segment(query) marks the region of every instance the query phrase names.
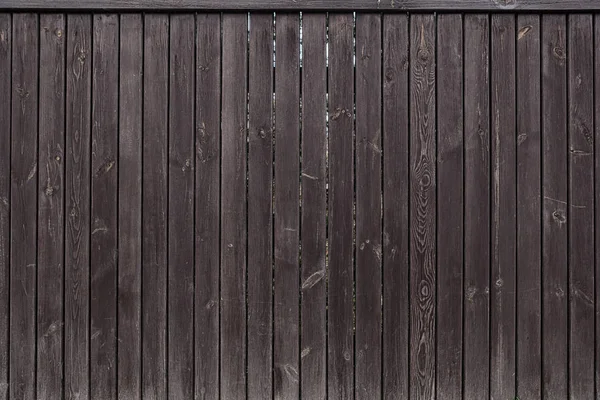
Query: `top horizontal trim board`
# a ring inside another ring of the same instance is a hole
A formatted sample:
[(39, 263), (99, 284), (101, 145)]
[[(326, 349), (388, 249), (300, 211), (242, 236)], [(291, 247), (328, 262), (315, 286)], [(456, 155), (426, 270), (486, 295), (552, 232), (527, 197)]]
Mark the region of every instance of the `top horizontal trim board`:
[(477, 11), (491, 10), (495, 11), (508, 10), (600, 10), (600, 0), (231, 0), (227, 1), (221, 0), (0, 0), (0, 9), (50, 9), (75, 10), (79, 9), (96, 10), (112, 9), (119, 10), (257, 10), (360, 10), (402, 11), (421, 10), (435, 11), (454, 10)]

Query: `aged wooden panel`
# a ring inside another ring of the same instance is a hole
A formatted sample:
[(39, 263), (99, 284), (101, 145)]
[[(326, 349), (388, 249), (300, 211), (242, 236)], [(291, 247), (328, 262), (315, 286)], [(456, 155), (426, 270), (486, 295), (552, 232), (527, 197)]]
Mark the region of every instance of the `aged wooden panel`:
[(36, 324), (37, 242), (37, 202), (38, 162), (37, 158), (38, 142), (38, 105), (39, 19), (38, 14), (13, 14), (12, 77), (11, 164), (11, 190), (10, 211), (11, 219), (10, 274), (10, 323), (9, 374), (10, 380), (9, 399), (36, 399)]
[[(464, 143), (463, 118), (463, 17), (459, 14), (442, 14), (437, 18), (437, 76), (438, 80), (437, 93), (438, 108), (437, 123), (437, 167), (438, 221), (437, 244), (438, 248), (437, 281), (438, 304), (437, 313), (437, 329), (448, 334), (438, 336), (436, 352), (436, 388), (438, 395), (448, 399), (462, 399), (463, 307), (463, 219), (463, 198), (464, 192), (463, 183)], [(465, 32), (467, 37), (472, 32)], [(469, 215), (474, 211), (469, 209)]]
[(464, 398), (489, 398), (489, 368), (490, 356), (489, 352), (490, 270), (490, 235), (488, 227), (490, 223), (490, 117), (489, 90), (490, 24), (488, 15), (478, 14), (465, 15), (465, 96), (464, 100), (465, 126), (465, 146), (464, 185), (465, 235), (464, 252), (465, 256), (464, 289), (464, 375)]
[(517, 187), (517, 330), (516, 390), (518, 398), (541, 398), (541, 211), (541, 152), (540, 85), (540, 15), (518, 15), (517, 22), (517, 56), (516, 63), (517, 104), (521, 104), (517, 110), (517, 175), (516, 179)]
[(63, 336), (64, 220), (64, 163), (65, 129), (65, 57), (66, 53), (65, 16), (60, 14), (42, 14), (40, 18), (40, 65), (48, 65), (48, 68), (39, 68), (39, 146), (38, 223), (38, 262), (37, 335), (37, 398), (62, 398), (63, 362)]
[(272, 190), (273, 172), (273, 50), (273, 40), (274, 30), (272, 14), (252, 14), (251, 19), (249, 59), (249, 91), (248, 192), (248, 364), (248, 398), (270, 398), (272, 393), (273, 341), (272, 331), (273, 323), (273, 243), (272, 239), (273, 225), (273, 194)]
[(409, 285), (409, 212), (408, 208), (409, 190), (409, 101), (409, 61), (408, 57), (409, 45), (409, 17), (401, 14), (384, 14), (383, 19), (383, 65), (384, 77), (382, 94), (383, 100), (382, 144), (385, 151), (383, 155), (383, 324), (383, 361), (383, 399), (407, 398), (409, 390)]
[(301, 394), (303, 398), (322, 400), (327, 398), (326, 381), (326, 284), (327, 186), (326, 172), (327, 152), (326, 112), (327, 108), (326, 43), (326, 15), (321, 13), (303, 14), (302, 26), (303, 30), (302, 108), (301, 152), (302, 156), (301, 185), (302, 200), (301, 207), (301, 262), (301, 355)]
[(435, 17), (430, 14), (416, 14), (411, 16), (410, 25), (410, 51), (412, 55), (410, 65), (410, 197), (409, 203), (410, 209), (410, 339), (410, 397), (417, 399), (429, 399), (435, 397), (435, 378), (436, 274), (436, 158), (436, 90)]

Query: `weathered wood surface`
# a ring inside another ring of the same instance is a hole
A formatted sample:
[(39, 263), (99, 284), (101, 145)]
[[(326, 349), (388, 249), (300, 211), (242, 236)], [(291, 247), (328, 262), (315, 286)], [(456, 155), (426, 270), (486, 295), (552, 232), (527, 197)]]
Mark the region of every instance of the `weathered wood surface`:
[[(280, 13), (0, 13), (0, 125), (0, 399), (241, 399), (364, 399), (595, 398), (598, 384), (598, 212), (600, 161), (598, 146), (598, 17), (590, 13), (407, 13)], [(474, 0), (459, 1), (465, 11), (473, 11)]]

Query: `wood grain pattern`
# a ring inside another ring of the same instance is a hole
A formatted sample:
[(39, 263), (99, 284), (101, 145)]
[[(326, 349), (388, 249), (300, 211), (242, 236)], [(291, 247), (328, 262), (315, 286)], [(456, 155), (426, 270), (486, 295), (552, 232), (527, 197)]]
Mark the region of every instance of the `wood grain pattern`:
[(568, 127), (569, 148), (569, 186), (567, 212), (569, 247), (569, 274), (568, 285), (570, 315), (569, 382), (569, 394), (572, 398), (583, 399), (591, 399), (594, 395), (594, 352), (590, 351), (594, 347), (595, 333), (594, 312), (595, 308), (594, 297), (595, 286), (594, 279), (594, 189), (591, 183), (594, 182), (594, 101), (592, 87), (594, 80), (593, 18), (588, 14), (569, 15), (568, 68), (569, 123)]
[(248, 398), (270, 398), (272, 394), (273, 330), (273, 237), (273, 193), (272, 189), (273, 169), (273, 42), (274, 29), (272, 14), (251, 14), (249, 61), (249, 138), (248, 161), (248, 351)]
[(465, 15), (465, 68), (464, 72), (465, 82), (464, 108), (465, 118), (465, 162), (464, 166), (465, 192), (464, 208), (465, 212), (465, 235), (464, 252), (465, 256), (464, 289), (463, 297), (464, 305), (464, 398), (489, 398), (489, 364), (490, 360), (489, 347), (490, 301), (490, 235), (489, 231), (490, 219), (490, 121), (489, 87), (490, 55), (489, 43), (490, 37), (489, 16), (481, 14)]
[(195, 137), (196, 147), (196, 185), (195, 199), (196, 203), (195, 236), (196, 259), (195, 264), (195, 385), (196, 397), (210, 399), (219, 397), (219, 356), (220, 270), (219, 266), (220, 248), (220, 164), (221, 102), (214, 99), (221, 99), (221, 23), (220, 14), (197, 14), (196, 21), (196, 131)]
[(541, 61), (540, 48), (540, 16), (536, 15), (518, 15), (517, 22), (517, 104), (521, 104), (517, 110), (517, 270), (517, 378), (517, 386), (516, 391), (519, 398), (541, 398), (541, 225), (541, 170), (540, 81)]
[(410, 81), (411, 100), (410, 119), (410, 156), (411, 160), (410, 187), (410, 263), (410, 336), (411, 358), (410, 387), (411, 398), (422, 399), (432, 399), (435, 395), (435, 371), (436, 359), (435, 355), (436, 297), (436, 133), (436, 91), (435, 16), (430, 14), (412, 14), (410, 24), (411, 28), (410, 43), (411, 64)]
[(356, 289), (355, 370), (355, 398), (360, 399), (369, 399), (381, 394), (381, 335), (382, 313), (381, 307), (382, 263), (382, 208), (381, 184), (382, 168), (381, 132), (381, 17), (376, 14), (360, 14), (356, 15), (356, 76), (355, 80), (356, 124), (355, 148), (356, 156), (356, 273)]
[(11, 84), (12, 73), (11, 69), (12, 55), (12, 16), (8, 14), (0, 14), (0, 69), (7, 72), (0, 74), (0, 92), (10, 94), (0, 97), (0, 399), (7, 400), (9, 393), (9, 341), (10, 333), (9, 320), (10, 295), (9, 291), (10, 271), (10, 198), (11, 180), (10, 176), (11, 154), (11, 109), (12, 93)]
[(329, 223), (329, 264), (327, 281), (328, 287), (328, 340), (328, 397), (335, 399), (352, 399), (354, 395), (354, 327), (353, 294), (354, 271), (353, 266), (353, 241), (354, 159), (353, 132), (354, 108), (353, 27), (354, 23), (352, 14), (329, 14), (328, 118), (329, 124)]
[(194, 262), (194, 202), (195, 190), (194, 185), (195, 167), (194, 160), (195, 112), (194, 108), (195, 88), (195, 16), (191, 14), (172, 14), (170, 18), (169, 38), (170, 42), (169, 127), (168, 228), (168, 398), (194, 398)]
[(41, 14), (40, 19), (40, 65), (48, 65), (48, 68), (39, 68), (39, 147), (38, 218), (38, 259), (37, 338), (37, 398), (62, 398), (63, 362), (63, 320), (64, 236), (64, 180), (65, 116), (65, 57), (66, 53), (65, 16), (60, 14)]
[(278, 13), (276, 17), (275, 120), (274, 193), (274, 352), (273, 390), (275, 399), (292, 399), (299, 398), (299, 322), (299, 229), (299, 187), (300, 171), (299, 167), (300, 135), (299, 119), (300, 115), (299, 99), (300, 91), (299, 57), (300, 53), (300, 19), (297, 13)]
[(118, 332), (117, 388), (120, 399), (139, 399), (141, 395), (141, 317), (142, 209), (142, 135), (143, 106), (142, 102), (143, 58), (143, 18), (141, 14), (124, 14), (120, 16), (119, 111), (119, 120), (118, 191), (119, 204), (118, 213), (118, 246), (119, 250), (118, 267)]
[(320, 13), (303, 14), (302, 25), (303, 32), (302, 103), (302, 123), (301, 142), (302, 165), (301, 188), (301, 247), (302, 251), (301, 286), (301, 393), (303, 398), (322, 400), (327, 399), (326, 374), (326, 266), (327, 222), (327, 181), (326, 176), (327, 160), (326, 93), (327, 89), (326, 50), (326, 14)]
[(90, 15), (71, 15), (67, 15), (67, 83), (65, 169), (66, 214), (65, 253), (65, 397), (71, 399), (79, 397), (85, 399), (89, 398), (89, 290), (90, 232), (91, 122), (91, 62), (92, 24)]
[(559, 14), (542, 16), (542, 150), (542, 196), (543, 230), (542, 234), (543, 302), (542, 351), (543, 363), (543, 398), (568, 398), (568, 299), (567, 295), (568, 275), (568, 250), (566, 218), (567, 214), (568, 143), (567, 124), (567, 62), (566, 57), (567, 41), (566, 16)]
[(515, 16), (511, 14), (493, 14), (491, 20), (491, 168), (491, 263), (491, 290), (490, 305), (491, 309), (490, 338), (490, 393), (492, 398), (515, 398), (516, 316), (516, 187), (516, 147), (515, 62), (515, 49), (517, 37), (515, 30)]
[(118, 167), (118, 44), (119, 22), (117, 14), (98, 14), (93, 16), (92, 79), (92, 134), (91, 221), (90, 323), (90, 397), (96, 399), (116, 399), (116, 339), (117, 301), (116, 297), (117, 263)]
[(153, 400), (167, 398), (167, 298), (168, 206), (168, 145), (169, 51), (169, 16), (165, 14), (146, 14), (144, 24), (144, 90), (143, 105), (142, 213), (142, 394), (142, 398)]
[(221, 273), (220, 372), (221, 398), (244, 398), (246, 393), (246, 325), (247, 317), (246, 300), (247, 210), (246, 197), (247, 153), (247, 53), (248, 25), (246, 14), (227, 14), (222, 15), (222, 76), (221, 173)]
[(600, 10), (600, 5), (597, 0), (444, 0), (274, 0), (236, 0), (225, 5), (220, 0), (179, 0), (175, 3), (171, 0), (0, 0), (0, 8), (13, 9), (38, 9), (42, 8), (81, 9), (108, 9), (131, 10), (148, 9), (173, 10), (206, 9), (223, 10), (271, 10), (275, 9), (294, 10), (310, 9), (325, 10), (363, 10), (414, 11), (425, 10), (429, 11), (456, 10), (466, 9), (483, 11), (530, 10)]
[[(600, 109), (597, 105), (600, 100), (600, 79), (594, 78), (594, 103), (595, 107), (594, 120), (594, 130), (595, 144), (594, 151), (595, 153), (594, 180), (595, 201), (594, 205), (596, 209), (594, 225), (595, 239), (595, 254), (600, 250), (600, 236), (596, 233), (600, 223), (600, 217), (597, 210), (600, 206), (600, 198), (597, 193), (600, 189), (600, 150), (598, 146), (600, 143), (600, 138), (598, 134), (600, 131)], [(595, 308), (596, 312), (595, 325), (595, 339), (596, 343), (595, 360), (595, 387), (597, 392), (600, 382), (600, 350), (598, 346), (598, 341), (600, 337), (600, 318), (598, 318), (598, 304), (600, 304), (600, 259), (596, 254), (595, 259)], [(600, 43), (600, 16), (594, 15), (594, 44)], [(600, 63), (595, 61), (600, 59), (599, 47), (594, 45), (594, 76), (599, 76), (600, 70)]]
[(10, 328), (9, 373), (10, 381), (9, 398), (14, 399), (33, 400), (36, 396), (35, 372), (36, 368), (36, 327), (37, 237), (37, 202), (38, 162), (37, 158), (38, 142), (38, 96), (39, 18), (37, 14), (15, 14), (13, 18), (12, 85), (11, 196), (10, 207), (11, 225), (10, 272)]
[[(436, 394), (445, 399), (462, 399), (463, 307), (463, 251), (464, 231), (463, 198), (464, 194), (463, 179), (464, 148), (463, 115), (463, 52), (472, 49), (463, 50), (463, 17), (459, 14), (442, 14), (437, 17), (437, 100), (438, 104), (437, 125), (437, 172), (438, 215), (437, 252), (438, 261), (437, 270), (437, 292), (439, 297), (437, 312), (437, 330), (446, 334), (438, 335), (436, 353)], [(473, 32), (465, 31), (465, 40), (471, 35), (477, 37)], [(470, 67), (468, 61), (464, 67)]]
[(384, 14), (383, 19), (383, 111), (382, 145), (385, 150), (383, 156), (383, 296), (383, 399), (407, 398), (409, 390), (409, 267), (409, 211), (408, 207), (409, 191), (409, 62), (409, 17), (401, 14)]

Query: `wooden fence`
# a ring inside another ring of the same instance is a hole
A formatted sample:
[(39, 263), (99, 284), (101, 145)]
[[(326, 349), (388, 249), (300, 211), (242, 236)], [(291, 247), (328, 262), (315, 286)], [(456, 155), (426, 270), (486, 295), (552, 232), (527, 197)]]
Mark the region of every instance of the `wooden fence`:
[(600, 260), (595, 256), (600, 246), (600, 187), (600, 124), (600, 23), (600, 1), (504, 0), (360, 0), (236, 1), (222, 14), (216, 0), (54, 0), (0, 0), (0, 399), (414, 399), (594, 399), (600, 389)]

